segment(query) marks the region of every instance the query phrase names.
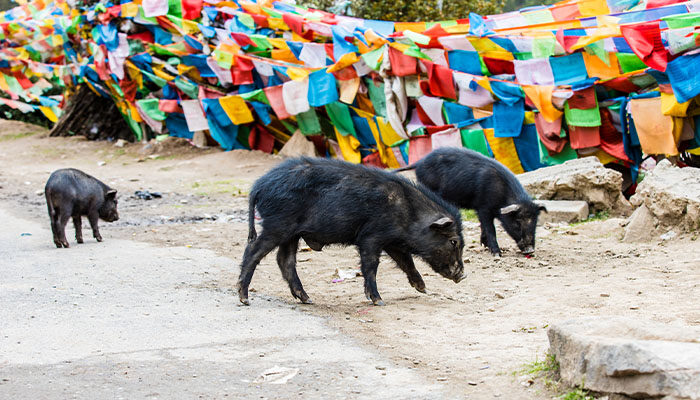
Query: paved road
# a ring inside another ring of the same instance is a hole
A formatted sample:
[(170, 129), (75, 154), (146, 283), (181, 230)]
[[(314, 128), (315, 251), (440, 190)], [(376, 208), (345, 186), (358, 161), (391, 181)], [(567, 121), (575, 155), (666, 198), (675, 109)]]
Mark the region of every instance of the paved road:
[[(234, 260), (217, 256), (209, 251), (186, 248), (160, 248), (142, 243), (106, 238), (104, 243), (94, 242), (88, 227), (84, 228), (85, 245), (75, 245), (72, 227), (66, 232), (72, 247), (68, 249), (55, 249), (47, 226), (13, 217), (0, 205), (0, 399), (31, 399), (244, 398), (302, 398), (335, 399), (359, 398), (396, 399), (445, 398), (438, 386), (427, 382), (412, 370), (400, 367), (325, 325), (323, 319), (311, 316), (275, 299), (262, 300), (260, 295), (251, 307), (240, 307), (233, 293), (213, 290), (208, 282), (237, 274)], [(274, 367), (284, 368), (284, 373), (269, 376), (266, 383), (260, 374)], [(292, 375), (296, 369), (296, 374), (284, 383), (272, 384), (269, 378)]]

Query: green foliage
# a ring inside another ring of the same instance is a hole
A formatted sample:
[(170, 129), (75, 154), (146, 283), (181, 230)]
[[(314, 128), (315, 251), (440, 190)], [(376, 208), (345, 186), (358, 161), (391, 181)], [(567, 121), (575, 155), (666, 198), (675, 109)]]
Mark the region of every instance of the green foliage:
[(13, 120), (19, 121), (41, 126), (45, 128), (50, 129), (53, 125), (53, 123), (47, 119), (41, 111), (37, 110), (28, 113), (24, 113), (16, 109), (14, 109), (6, 105), (2, 104), (0, 107), (0, 118), (4, 119)]
[(6, 11), (18, 6), (14, 1), (10, 0), (0, 0), (0, 11)]
[[(349, 13), (359, 18), (401, 22), (432, 21), (444, 21), (468, 18), (470, 11), (483, 15), (500, 13), (503, 6), (502, 0), (494, 1), (474, 0), (354, 0), (348, 4)], [(336, 2), (332, 0), (303, 0), (298, 3), (308, 7), (324, 10), (337, 10), (344, 7), (333, 8)]]
[(522, 369), (518, 372), (530, 375), (534, 377), (538, 377), (547, 374), (551, 374), (558, 373), (559, 369), (559, 364), (556, 358), (553, 354), (547, 354), (544, 360), (540, 361), (536, 359), (534, 362), (524, 365)]
[(591, 215), (586, 219), (582, 221), (571, 223), (570, 226), (576, 226), (585, 223), (596, 221), (600, 221), (608, 219), (610, 215), (609, 211), (605, 210), (603, 210)]
[(463, 220), (471, 222), (478, 222), (478, 217), (475, 211), (473, 210), (462, 209), (460, 212)]
[(549, 5), (554, 3), (559, 0), (505, 0), (505, 3), (503, 7), (503, 12), (517, 11), (523, 8), (528, 7), (542, 5)]
[(594, 396), (591, 395), (589, 391), (586, 390), (579, 387), (576, 387), (571, 391), (560, 396), (556, 399), (563, 400), (595, 400)]

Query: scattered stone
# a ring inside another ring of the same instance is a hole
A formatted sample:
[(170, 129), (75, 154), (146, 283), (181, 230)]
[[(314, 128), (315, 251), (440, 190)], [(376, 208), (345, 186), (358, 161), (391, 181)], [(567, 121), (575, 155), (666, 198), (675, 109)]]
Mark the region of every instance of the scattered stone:
[(121, 148), (125, 147), (128, 143), (129, 142), (123, 139), (118, 139), (114, 144), (115, 147)]
[(679, 168), (672, 165), (668, 160), (664, 159), (658, 163), (654, 169), (644, 177), (643, 181), (637, 186), (636, 193), (630, 200), (634, 206), (645, 206), (655, 219), (663, 226), (671, 226), (678, 229), (688, 231), (700, 228), (700, 169), (691, 167), (685, 168)]
[(559, 362), (561, 379), (568, 385), (582, 385), (585, 389), (597, 392), (643, 398), (686, 399), (700, 399), (700, 329), (693, 327), (675, 326), (636, 319), (613, 317), (585, 317), (553, 324), (548, 331), (551, 352)]
[(500, 299), (504, 299), (505, 297), (502, 293), (498, 292), (494, 292), (496, 293), (494, 294), (496, 298)]
[(588, 204), (586, 201), (562, 200), (537, 200), (536, 203), (543, 205), (547, 208), (547, 212), (540, 213), (538, 221), (538, 224), (542, 224), (548, 222), (562, 222), (569, 223), (582, 221), (588, 218), (589, 212)]
[(449, 379), (446, 377), (437, 377), (437, 381), (444, 382), (442, 381), (446, 381)]
[(660, 239), (665, 241), (668, 240), (672, 239), (677, 236), (676, 232), (671, 230), (671, 231), (661, 235), (660, 238)]
[(469, 381), (468, 383), (467, 381), (468, 385), (475, 386), (477, 385), (477, 383), (472, 381)]
[(288, 142), (283, 146), (279, 153), (279, 155), (290, 157), (307, 156), (312, 157), (316, 157), (316, 152), (314, 144), (305, 138), (303, 134), (298, 130), (293, 135)]
[(44, 193), (44, 190), (38, 190), (34, 193), (38, 196), (40, 196), (44, 195), (45, 191)]
[(628, 223), (625, 228), (625, 233), (623, 238), (623, 242), (642, 242), (649, 241), (656, 228), (657, 222), (654, 216), (644, 204), (636, 209), (628, 219)]
[(600, 297), (606, 297), (604, 298), (610, 297), (610, 294), (606, 293), (602, 293), (601, 292)]
[(587, 202), (592, 213), (611, 209), (617, 213), (626, 214), (632, 211), (628, 202), (621, 193), (623, 178), (620, 172), (604, 167), (596, 157), (585, 157), (568, 161), (562, 164), (543, 168), (518, 175), (518, 178), (528, 193), (538, 199), (545, 200), (582, 200)]
[(378, 370), (386, 370), (386, 367), (384, 366), (376, 366), (374, 367)]

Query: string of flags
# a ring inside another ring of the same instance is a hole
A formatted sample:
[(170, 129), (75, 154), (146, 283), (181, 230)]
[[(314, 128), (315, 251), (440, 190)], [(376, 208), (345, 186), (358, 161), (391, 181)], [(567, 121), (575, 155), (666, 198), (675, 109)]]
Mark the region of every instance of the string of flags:
[(66, 0), (22, 0), (17, 7), (0, 14), (0, 102), (23, 112), (39, 111), (54, 123), (60, 117), (63, 106), (78, 84), (86, 84), (98, 95), (112, 98), (138, 141), (147, 131), (187, 138), (203, 130), (224, 149), (254, 149), (273, 153), (297, 131), (313, 142), (319, 154), (384, 167), (399, 167), (415, 162), (435, 148), (446, 146), (466, 147), (495, 158), (516, 174), (587, 155), (630, 168), (634, 177), (644, 154), (677, 155), (681, 150), (700, 155), (700, 1), (654, 0), (565, 0), (550, 6), (537, 6), (497, 15), (481, 16), (474, 13), (457, 20), (407, 23), (371, 20), (342, 16), (281, 1), (156, 0), (106, 1), (83, 7)]

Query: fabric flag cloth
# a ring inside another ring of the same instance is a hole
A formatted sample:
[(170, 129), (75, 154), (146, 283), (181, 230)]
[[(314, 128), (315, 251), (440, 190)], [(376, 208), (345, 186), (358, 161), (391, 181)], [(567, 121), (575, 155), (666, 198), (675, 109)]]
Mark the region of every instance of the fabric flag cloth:
[(461, 131), (461, 135), (462, 143), (463, 147), (476, 151), (484, 155), (484, 156), (491, 157), (486, 139), (484, 135), (484, 130), (480, 129), (476, 129), (462, 128)]
[(502, 100), (493, 104), (493, 118), (495, 137), (499, 138), (510, 137), (515, 137), (520, 135), (525, 115), (524, 104), (524, 100), (521, 99), (511, 105)]
[(352, 135), (348, 135), (344, 136), (337, 131), (337, 128), (335, 131), (335, 135), (338, 145), (340, 148), (342, 156), (344, 160), (356, 164), (361, 162), (361, 155), (358, 150), (361, 145), (359, 141), (356, 137)]
[(631, 161), (625, 153), (622, 137), (622, 133), (617, 130), (614, 125), (611, 113), (608, 109), (604, 108), (600, 110), (601, 116), (600, 136), (601, 142), (600, 146), (603, 151), (612, 156), (622, 161), (631, 162)]
[(147, 18), (155, 17), (165, 15), (168, 13), (169, 4), (169, 0), (143, 0), (142, 4), (144, 15)]
[(287, 112), (283, 98), (283, 85), (273, 86), (264, 88), (263, 90), (273, 110), (279, 119), (285, 119), (290, 117), (291, 115)]
[(599, 126), (592, 126), (588, 127), (582, 126), (575, 126), (569, 125), (569, 134), (571, 146), (574, 149), (579, 149), (599, 146), (601, 142), (600, 137)]
[(562, 119), (560, 118), (553, 122), (549, 122), (543, 117), (541, 113), (535, 113), (535, 126), (541, 142), (545, 147), (550, 156), (561, 152), (567, 144), (567, 141), (565, 137), (561, 137), (561, 133)]
[(629, 106), (642, 150), (645, 154), (658, 154), (677, 155), (678, 151), (673, 134), (673, 117), (666, 116), (661, 113), (661, 100), (659, 96), (655, 98), (640, 98), (630, 100)]
[(403, 53), (393, 47), (389, 47), (388, 51), (392, 74), (397, 76), (401, 76), (414, 75), (419, 73), (418, 68), (417, 59), (413, 57), (404, 55)]
[(434, 97), (422, 96), (418, 99), (418, 103), (422, 109), (432, 122), (434, 125), (438, 126), (445, 125), (445, 123), (442, 112), (442, 108), (444, 100)]
[(654, 21), (620, 26), (621, 33), (636, 55), (647, 65), (660, 71), (665, 71), (668, 60), (668, 53), (662, 42), (660, 27), (660, 21)]
[(493, 103), (494, 99), (489, 91), (476, 83), (472, 77), (468, 75), (460, 73), (454, 73), (454, 79), (457, 85), (459, 93), (458, 103), (470, 107), (475, 107), (479, 108), (487, 106)]
[(560, 118), (563, 114), (563, 112), (555, 108), (552, 102), (552, 97), (554, 86), (531, 86), (523, 85), (522, 88), (528, 98), (540, 112), (546, 121), (553, 122)]
[(306, 78), (302, 80), (292, 80), (285, 83), (283, 85), (282, 95), (285, 108), (290, 115), (296, 115), (300, 113), (308, 111), (310, 107), (308, 100), (309, 80)]
[(600, 126), (601, 123), (600, 118), (600, 113), (598, 107), (587, 109), (578, 109), (570, 107), (567, 100), (564, 113), (566, 122), (569, 126), (592, 127)]
[(483, 75), (480, 56), (477, 51), (452, 50), (448, 52), (448, 56), (449, 64), (451, 69), (457, 71), (474, 75)]
[(540, 161), (538, 146), (539, 146), (537, 129), (534, 124), (529, 124), (524, 126), (523, 127), (522, 132), (519, 136), (512, 139), (519, 159), (523, 169), (526, 171), (531, 171), (545, 166)]
[(566, 56), (556, 57), (550, 57), (549, 61), (554, 78), (555, 85), (569, 85), (589, 78), (587, 72), (583, 57), (581, 53), (575, 53)]
[(428, 66), (428, 75), (430, 91), (436, 96), (456, 100), (457, 96), (453, 79), (453, 73), (449, 68), (433, 63), (426, 63)]
[(689, 100), (700, 94), (700, 52), (699, 54), (687, 55), (677, 58), (667, 64), (667, 73), (676, 98), (679, 103), (684, 103)]
[(494, 158), (509, 169), (509, 170), (515, 174), (519, 174), (525, 172), (518, 157), (512, 138), (499, 138), (494, 136), (494, 129), (484, 129), (484, 133), (490, 148), (492, 150)]
[(431, 140), (431, 145), (432, 149), (436, 149), (442, 147), (462, 147), (461, 135), (459, 129), (455, 128), (451, 128), (444, 131), (438, 132), (430, 136)]
[(254, 118), (245, 101), (239, 96), (236, 95), (232, 96), (227, 96), (219, 98), (221, 107), (234, 125), (239, 125), (249, 123), (254, 121)]
[(513, 60), (514, 72), (519, 83), (523, 85), (554, 85), (554, 77), (552, 69), (548, 59), (542, 58), (543, 59), (520, 60)]
[(572, 96), (568, 100), (568, 106), (573, 109), (579, 109), (583, 110), (592, 108), (597, 107), (597, 100), (594, 86), (589, 88), (577, 91), (574, 91)]
[(339, 102), (335, 102), (326, 105), (325, 108), (333, 126), (343, 135), (351, 134), (356, 136), (356, 134), (349, 108), (346, 104)]
[(207, 121), (203, 110), (199, 100), (183, 100), (181, 104), (187, 124), (188, 130), (193, 132), (208, 129)]
[(423, 135), (419, 136), (414, 136), (409, 139), (409, 151), (408, 156), (409, 160), (409, 164), (413, 164), (423, 158), (432, 151), (432, 142), (429, 135)]
[(333, 74), (323, 69), (311, 73), (308, 78), (308, 102), (311, 107), (320, 107), (338, 100), (338, 92), (336, 86), (336, 80)]

